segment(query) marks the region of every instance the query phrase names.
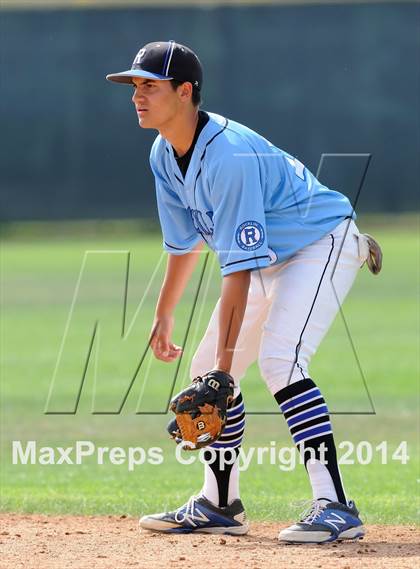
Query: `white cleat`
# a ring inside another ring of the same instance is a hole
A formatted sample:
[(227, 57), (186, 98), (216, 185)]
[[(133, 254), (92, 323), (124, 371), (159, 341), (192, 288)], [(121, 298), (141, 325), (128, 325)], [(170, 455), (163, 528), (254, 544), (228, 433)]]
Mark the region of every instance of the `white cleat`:
[(174, 511), (143, 516), (139, 521), (140, 528), (152, 531), (171, 533), (189, 533), (193, 532), (219, 534), (243, 535), (248, 532), (249, 528), (242, 502), (238, 499), (234, 500), (232, 503), (225, 507), (218, 507), (213, 504), (202, 495), (191, 497), (187, 503)]
[(347, 506), (338, 502), (320, 499), (313, 501), (309, 510), (302, 518), (299, 522), (281, 531), (279, 535), (279, 540), (283, 542), (294, 543), (318, 543), (331, 542), (337, 540), (349, 540), (360, 539), (365, 535), (365, 530), (359, 517), (359, 513), (355, 506), (354, 502), (350, 502)]

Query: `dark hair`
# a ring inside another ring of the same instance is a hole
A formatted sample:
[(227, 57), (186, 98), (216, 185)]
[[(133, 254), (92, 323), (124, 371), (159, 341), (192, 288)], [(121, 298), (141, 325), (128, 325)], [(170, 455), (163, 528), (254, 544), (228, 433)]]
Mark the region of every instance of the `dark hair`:
[[(201, 94), (200, 90), (194, 87), (193, 86), (192, 93), (192, 99), (191, 99), (194, 106), (198, 107), (201, 103)], [(179, 86), (180, 86), (185, 82), (181, 81), (179, 81), (174, 79), (170, 81), (170, 82), (175, 92)]]

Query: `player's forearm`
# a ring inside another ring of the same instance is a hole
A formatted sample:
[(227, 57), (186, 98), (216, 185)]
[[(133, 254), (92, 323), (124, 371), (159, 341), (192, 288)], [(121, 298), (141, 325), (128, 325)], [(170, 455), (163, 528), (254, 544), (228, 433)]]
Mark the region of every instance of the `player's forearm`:
[(173, 255), (169, 254), (167, 264), (166, 271), (156, 308), (156, 316), (172, 314), (182, 295), (196, 266), (200, 256), (200, 252), (204, 245), (201, 241), (191, 253), (187, 253), (183, 255)]
[(230, 373), (234, 351), (242, 324), (246, 308), (250, 281), (250, 271), (240, 271), (224, 277), (222, 287), (219, 315), (218, 332), (219, 330), (216, 353), (215, 364), (215, 369), (219, 369)]

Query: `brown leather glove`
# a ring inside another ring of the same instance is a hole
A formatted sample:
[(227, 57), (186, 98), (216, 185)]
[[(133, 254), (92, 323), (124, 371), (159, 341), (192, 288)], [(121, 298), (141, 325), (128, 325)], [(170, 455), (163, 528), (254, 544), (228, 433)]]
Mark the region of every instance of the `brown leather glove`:
[(202, 377), (195, 378), (190, 386), (185, 389), (172, 399), (170, 408), (177, 416), (169, 423), (167, 430), (177, 443), (181, 444), (187, 449), (193, 450), (209, 445), (216, 441), (222, 433), (226, 423), (226, 410), (228, 405), (233, 399), (233, 392), (234, 380), (228, 373), (214, 369)]
[(369, 250), (369, 253), (366, 260), (369, 270), (375, 275), (379, 274), (381, 270), (382, 266), (382, 259), (383, 257), (381, 248), (377, 241), (369, 234), (364, 234), (365, 239), (366, 238)]

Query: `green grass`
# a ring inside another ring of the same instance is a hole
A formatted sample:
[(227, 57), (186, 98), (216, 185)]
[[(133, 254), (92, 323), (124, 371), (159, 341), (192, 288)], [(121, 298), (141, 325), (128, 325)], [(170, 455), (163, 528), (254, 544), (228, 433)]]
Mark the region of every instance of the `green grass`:
[[(3, 511), (75, 513), (126, 513), (135, 515), (177, 505), (201, 487), (201, 465), (183, 466), (174, 459), (174, 446), (164, 433), (169, 414), (135, 414), (164, 411), (175, 374), (175, 364), (167, 365), (146, 357), (120, 415), (91, 414), (92, 408), (97, 411), (116, 411), (143, 353), (164, 266), (159, 267), (136, 319), (132, 320), (161, 254), (160, 237), (153, 234), (99, 236), (85, 235), (32, 239), (24, 234), (12, 235), (3, 242), (1, 260), (2, 298), (1, 363), (1, 507)], [(418, 473), (418, 271), (418, 240), (415, 223), (379, 224), (375, 231), (361, 221), (361, 228), (376, 234), (384, 249), (384, 270), (377, 278), (363, 268), (343, 310), (377, 414), (332, 416), (337, 440), (368, 441), (374, 446), (386, 440), (389, 448), (387, 464), (380, 464), (377, 451), (371, 464), (342, 466), (347, 493), (356, 499), (368, 523), (411, 523), (417, 519)], [(367, 413), (372, 409), (342, 320), (339, 315), (312, 364), (312, 376), (320, 386), (333, 412), (357, 411)], [(242, 476), (242, 493), (250, 518), (263, 520), (292, 519), (299, 509), (298, 502), (311, 497), (303, 466), (299, 465), (289, 473), (265, 461), (261, 466), (254, 462)], [(126, 465), (112, 465), (106, 458), (102, 466), (89, 458), (81, 465), (12, 465), (12, 440), (36, 440), (39, 446), (74, 446), (76, 440), (90, 440), (98, 446), (163, 448), (162, 465), (141, 464), (130, 472)], [(187, 380), (188, 364), (210, 316), (220, 285), (218, 270), (210, 257), (174, 390), (180, 389)], [(44, 414), (45, 407), (85, 250), (123, 251), (119, 253), (89, 254), (50, 401), (50, 410), (71, 411), (76, 400), (95, 320), (100, 322), (76, 415)], [(292, 446), (283, 418), (279, 415), (250, 415), (248, 419), (244, 450), (254, 446)], [(248, 411), (277, 411), (274, 403), (253, 364), (242, 384)], [(174, 341), (182, 344), (199, 278), (198, 270), (178, 311)], [(130, 250), (130, 270), (125, 327), (131, 334), (121, 340), (127, 255)], [(401, 441), (407, 441), (410, 460), (404, 465), (390, 457)]]

